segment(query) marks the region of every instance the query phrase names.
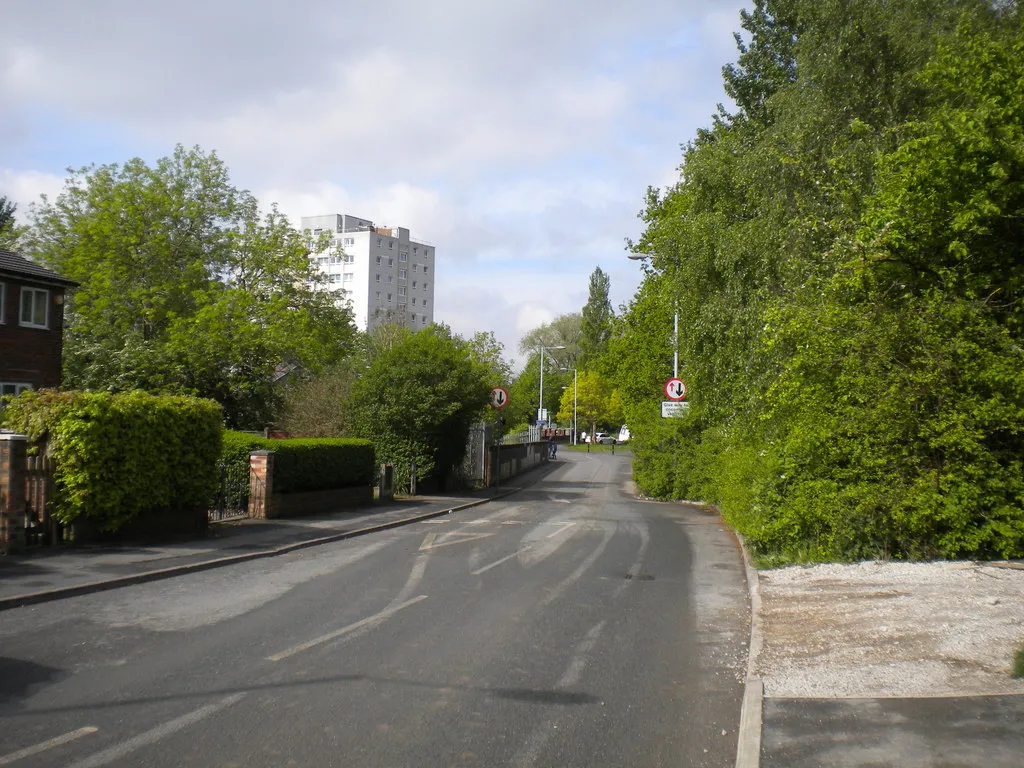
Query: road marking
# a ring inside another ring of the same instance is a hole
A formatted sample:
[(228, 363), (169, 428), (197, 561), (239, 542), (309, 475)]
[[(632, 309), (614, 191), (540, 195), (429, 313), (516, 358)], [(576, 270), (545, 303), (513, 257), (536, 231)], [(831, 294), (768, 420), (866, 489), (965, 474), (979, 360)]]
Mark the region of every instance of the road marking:
[(500, 523), (502, 525), (523, 525), (525, 522), (518, 520), (507, 520)]
[(555, 600), (559, 598), (564, 591), (575, 582), (594, 564), (604, 551), (612, 537), (614, 533), (614, 529), (606, 529), (602, 541), (592, 554), (573, 572), (548, 593), (541, 603), (545, 607)]
[(421, 524), (431, 524), (435, 525), (442, 524), (447, 524), (453, 521), (449, 520), (433, 519), (431, 520), (420, 521)]
[(428, 534), (419, 548), (420, 553), (421, 552), (453, 545), (461, 544), (496, 535), (493, 533), (450, 533), (444, 534), (444, 538), (440, 543), (435, 543), (438, 537), (438, 534)]
[(479, 575), (508, 561), (518, 556), (523, 550), (519, 550), (509, 555), (498, 560), (488, 565), (471, 572), (471, 575)]
[(0, 756), (0, 766), (7, 765), (16, 761), (64, 744), (98, 731), (96, 727), (88, 726), (50, 739), (35, 745), (27, 747), (4, 756)]
[(404, 602), (390, 606), (375, 614), (340, 629), (293, 647), (277, 654), (267, 657), (268, 660), (276, 662), (284, 659), (367, 626), (378, 624), (401, 610), (426, 599), (427, 595), (421, 595)]
[(554, 523), (548, 523), (552, 525), (557, 525), (561, 526), (560, 529), (546, 536), (546, 538), (552, 538), (557, 535), (574, 526), (577, 523), (571, 522), (558, 522)]
[(557, 688), (565, 688), (577, 683), (588, 660), (588, 655), (593, 648), (607, 621), (602, 620), (586, 634), (584, 640), (579, 643), (567, 669), (557, 684)]
[(123, 757), (145, 746), (152, 744), (236, 703), (244, 697), (246, 693), (237, 693), (188, 713), (97, 753), (73, 764), (68, 768), (99, 768)]

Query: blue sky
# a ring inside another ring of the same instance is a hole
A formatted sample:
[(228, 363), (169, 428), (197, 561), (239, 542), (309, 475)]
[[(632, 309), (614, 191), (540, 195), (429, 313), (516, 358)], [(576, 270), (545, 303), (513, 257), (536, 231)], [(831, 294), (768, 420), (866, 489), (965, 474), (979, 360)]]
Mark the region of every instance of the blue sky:
[(606, 0), (521, 0), (515, 4), (464, 0), (350, 2), (346, 0), (297, 0), (285, 5), (258, 0), (180, 0), (173, 4), (115, 0), (35, 0), (5, 8), (0, 42), (0, 190), (26, 211), (32, 200), (59, 192), (66, 167), (166, 156), (177, 143), (216, 151), (231, 169), (232, 181), (292, 216), (346, 212), (410, 230), (438, 247), (435, 317), (464, 334), (493, 330), (515, 359), (519, 338), (533, 327), (585, 304), (589, 274), (599, 265), (611, 276), (613, 305), (628, 301), (640, 279), (639, 267), (625, 258), (624, 239), (640, 235), (639, 212), (647, 185), (666, 186), (676, 179), (682, 144), (692, 139), (724, 99), (720, 68), (734, 59), (741, 3), (728, 1), (642, 0), (631, 4)]

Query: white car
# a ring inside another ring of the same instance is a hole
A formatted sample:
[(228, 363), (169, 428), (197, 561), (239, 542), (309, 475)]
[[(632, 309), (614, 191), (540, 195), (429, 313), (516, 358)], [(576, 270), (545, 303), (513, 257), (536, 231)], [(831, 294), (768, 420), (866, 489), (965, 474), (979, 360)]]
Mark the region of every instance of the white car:
[(613, 445), (616, 441), (616, 437), (604, 432), (597, 432), (594, 436), (594, 442), (598, 444), (607, 445)]

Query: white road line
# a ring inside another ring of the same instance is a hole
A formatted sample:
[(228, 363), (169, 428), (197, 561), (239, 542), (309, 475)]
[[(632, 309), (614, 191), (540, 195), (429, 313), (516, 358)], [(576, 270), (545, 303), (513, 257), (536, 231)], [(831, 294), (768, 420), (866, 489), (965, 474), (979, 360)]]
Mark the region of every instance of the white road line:
[(271, 661), (279, 661), (362, 628), (380, 623), (399, 611), (428, 598), (426, 595), (421, 595), (396, 605), (390, 606), (378, 613), (330, 633), (298, 645), (266, 658)]
[(553, 522), (555, 523), (548, 523), (552, 525), (557, 525), (561, 526), (560, 529), (546, 536), (546, 538), (551, 538), (557, 535), (562, 533), (577, 524), (573, 522)]
[(547, 596), (542, 600), (541, 605), (546, 606), (555, 600), (559, 598), (564, 591), (575, 582), (594, 564), (604, 551), (608, 544), (614, 534), (614, 529), (606, 529), (604, 536), (602, 541), (592, 554), (586, 558), (582, 564), (565, 579), (549, 592)]
[(420, 552), (461, 544), (480, 539), (494, 536), (494, 533), (468, 533), (453, 532), (444, 534), (443, 539), (439, 540), (437, 534), (428, 534), (419, 548)]
[(16, 761), (64, 744), (98, 731), (96, 727), (88, 726), (53, 738), (35, 745), (27, 747), (0, 757), (0, 766), (7, 765)]
[(602, 620), (586, 634), (584, 640), (579, 643), (567, 669), (557, 684), (557, 688), (565, 688), (577, 683), (588, 660), (588, 655), (593, 648), (607, 621)]
[(508, 561), (516, 557), (520, 554), (520, 551), (516, 551), (511, 554), (496, 561), (486, 566), (480, 568), (471, 572), (471, 575), (479, 575)]
[(67, 768), (99, 768), (123, 757), (143, 747), (147, 746), (188, 727), (211, 715), (236, 703), (244, 697), (246, 693), (237, 693), (213, 703), (209, 704), (163, 724), (72, 764)]

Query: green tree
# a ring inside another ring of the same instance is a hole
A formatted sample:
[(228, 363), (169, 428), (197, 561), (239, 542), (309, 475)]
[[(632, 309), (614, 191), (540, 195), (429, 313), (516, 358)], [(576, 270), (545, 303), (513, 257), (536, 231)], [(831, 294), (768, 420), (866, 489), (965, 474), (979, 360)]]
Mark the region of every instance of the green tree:
[(16, 210), (16, 205), (8, 200), (6, 196), (0, 196), (0, 235), (8, 229), (12, 229), (14, 225), (14, 214)]
[(588, 434), (593, 435), (599, 427), (607, 429), (621, 423), (621, 398), (610, 381), (596, 371), (581, 371), (578, 376), (575, 394), (572, 386), (561, 390), (559, 408), (557, 417), (559, 422), (569, 424), (573, 423), (574, 403), (577, 424), (586, 428)]
[(400, 481), (408, 481), (410, 463), (416, 462), (418, 479), (431, 481), (441, 488), (464, 457), (469, 428), (487, 406), (491, 386), (489, 369), (475, 360), (472, 346), (452, 334), (445, 326), (436, 325), (407, 336), (376, 357), (354, 387), (351, 400), (356, 436), (373, 440), (380, 460), (394, 464)]
[(605, 353), (611, 333), (613, 314), (609, 296), (610, 277), (597, 266), (590, 277), (588, 300), (581, 313), (580, 349), (578, 365), (585, 368), (591, 365)]
[(312, 244), (274, 208), (261, 216), (255, 197), (230, 185), (227, 169), (215, 155), (180, 147), (151, 167), (138, 158), (121, 165), (91, 166), (71, 173), (63, 192), (52, 202), (45, 197), (32, 211), (26, 251), (40, 262), (81, 283), (69, 300), (66, 316), (65, 382), (75, 388), (121, 391), (133, 389), (189, 393), (212, 398), (223, 404), (228, 425), (236, 427), (262, 426), (274, 417), (281, 391), (272, 384), (281, 365), (315, 372), (343, 357), (352, 347), (353, 331), (350, 314), (324, 289), (309, 257)]

